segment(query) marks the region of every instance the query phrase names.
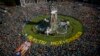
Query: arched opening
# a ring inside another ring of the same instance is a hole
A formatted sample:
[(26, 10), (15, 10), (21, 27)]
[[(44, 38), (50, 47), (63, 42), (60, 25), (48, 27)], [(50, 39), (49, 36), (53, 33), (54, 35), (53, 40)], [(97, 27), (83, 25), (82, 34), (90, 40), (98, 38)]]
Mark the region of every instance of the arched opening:
[(47, 0), (47, 2), (53, 1), (51, 2), (57, 2), (57, 0)]
[(15, 0), (16, 4), (16, 5), (20, 5), (20, 0)]
[(34, 0), (35, 3), (37, 3), (37, 0)]

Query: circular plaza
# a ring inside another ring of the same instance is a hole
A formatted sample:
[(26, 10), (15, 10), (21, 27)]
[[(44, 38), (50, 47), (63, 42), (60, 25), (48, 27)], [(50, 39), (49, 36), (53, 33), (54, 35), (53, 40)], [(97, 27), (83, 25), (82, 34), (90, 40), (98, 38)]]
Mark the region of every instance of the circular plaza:
[(23, 34), (27, 34), (27, 38), (32, 41), (32, 42), (41, 44), (46, 45), (61, 45), (65, 43), (69, 43), (77, 39), (82, 35), (83, 31), (82, 25), (81, 22), (74, 18), (69, 16), (59, 15), (58, 16), (59, 21), (60, 20), (69, 21), (69, 26), (67, 26), (67, 30), (63, 30), (62, 28), (59, 29), (58, 27), (58, 31), (61, 32), (67, 32), (63, 34), (63, 33), (56, 33), (50, 34), (48, 35), (42, 32), (39, 32), (37, 28), (38, 23), (39, 24), (43, 27), (46, 27), (44, 26), (48, 24), (46, 23), (44, 23), (43, 19), (44, 21), (46, 17), (47, 18), (50, 16), (40, 16), (36, 17), (30, 21), (28, 21), (25, 25), (23, 29)]

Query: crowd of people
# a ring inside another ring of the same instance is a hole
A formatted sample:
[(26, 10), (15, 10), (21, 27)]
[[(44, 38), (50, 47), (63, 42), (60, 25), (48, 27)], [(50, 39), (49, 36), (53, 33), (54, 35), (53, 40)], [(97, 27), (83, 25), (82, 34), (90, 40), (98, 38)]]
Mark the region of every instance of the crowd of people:
[[(26, 52), (25, 56), (99, 56), (98, 51), (97, 51), (99, 48), (99, 39), (97, 33), (98, 35), (97, 29), (99, 32), (99, 28), (100, 26), (98, 25), (100, 21), (99, 18), (98, 14), (98, 10), (97, 10), (94, 8), (88, 5), (88, 6), (83, 3), (73, 2), (65, 2), (67, 3), (64, 3), (54, 4), (57, 5), (58, 9), (58, 14), (60, 14), (74, 17), (80, 21), (83, 25), (84, 31), (83, 35), (78, 39), (77, 40), (72, 42), (68, 44), (66, 44), (59, 46), (48, 46), (35, 43), (33, 43), (29, 50)], [(6, 14), (5, 12), (1, 13), (0, 11), (0, 19), (2, 19), (2, 23), (0, 23), (0, 56), (14, 56), (14, 53), (17, 47), (19, 47), (23, 42), (27, 40), (21, 33), (25, 24), (26, 21), (29, 20), (33, 19), (33, 18), (38, 16), (41, 15), (45, 15), (49, 13), (48, 6), (48, 4), (38, 4), (36, 5), (37, 4), (25, 7), (15, 6), (17, 7), (3, 7), (7, 9), (7, 10)]]

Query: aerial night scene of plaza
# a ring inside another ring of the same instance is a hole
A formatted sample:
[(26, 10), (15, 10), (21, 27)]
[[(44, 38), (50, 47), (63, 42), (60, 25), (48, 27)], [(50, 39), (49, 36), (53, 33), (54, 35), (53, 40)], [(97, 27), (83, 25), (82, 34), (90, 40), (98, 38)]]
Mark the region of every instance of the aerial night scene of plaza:
[(99, 54), (100, 44), (100, 22), (100, 1), (98, 0), (0, 0), (0, 56), (100, 56)]

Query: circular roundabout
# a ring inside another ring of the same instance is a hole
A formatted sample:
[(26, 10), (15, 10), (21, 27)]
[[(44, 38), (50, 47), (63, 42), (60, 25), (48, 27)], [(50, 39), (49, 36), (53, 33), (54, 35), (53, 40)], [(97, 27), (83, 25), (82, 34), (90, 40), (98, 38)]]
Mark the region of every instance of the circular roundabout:
[[(58, 17), (57, 24), (53, 24), (53, 26), (52, 26), (54, 31), (52, 31), (54, 32), (49, 34), (44, 32), (49, 32), (45, 30), (49, 29), (48, 28), (48, 25), (52, 24), (53, 22), (50, 23), (51, 24), (47, 23), (48, 22), (49, 22), (49, 18), (51, 17), (47, 16), (40, 16), (36, 17), (30, 21), (28, 21), (25, 25), (23, 29), (23, 33), (22, 31), (23, 34), (27, 34), (27, 39), (35, 43), (46, 45), (61, 45), (65, 43), (69, 43), (77, 39), (82, 35), (83, 31), (83, 27), (80, 21), (72, 17), (68, 16), (58, 15), (57, 19)], [(58, 25), (59, 26), (54, 26), (54, 25)], [(46, 20), (47, 22), (45, 22)], [(55, 30), (56, 29), (58, 30)]]

